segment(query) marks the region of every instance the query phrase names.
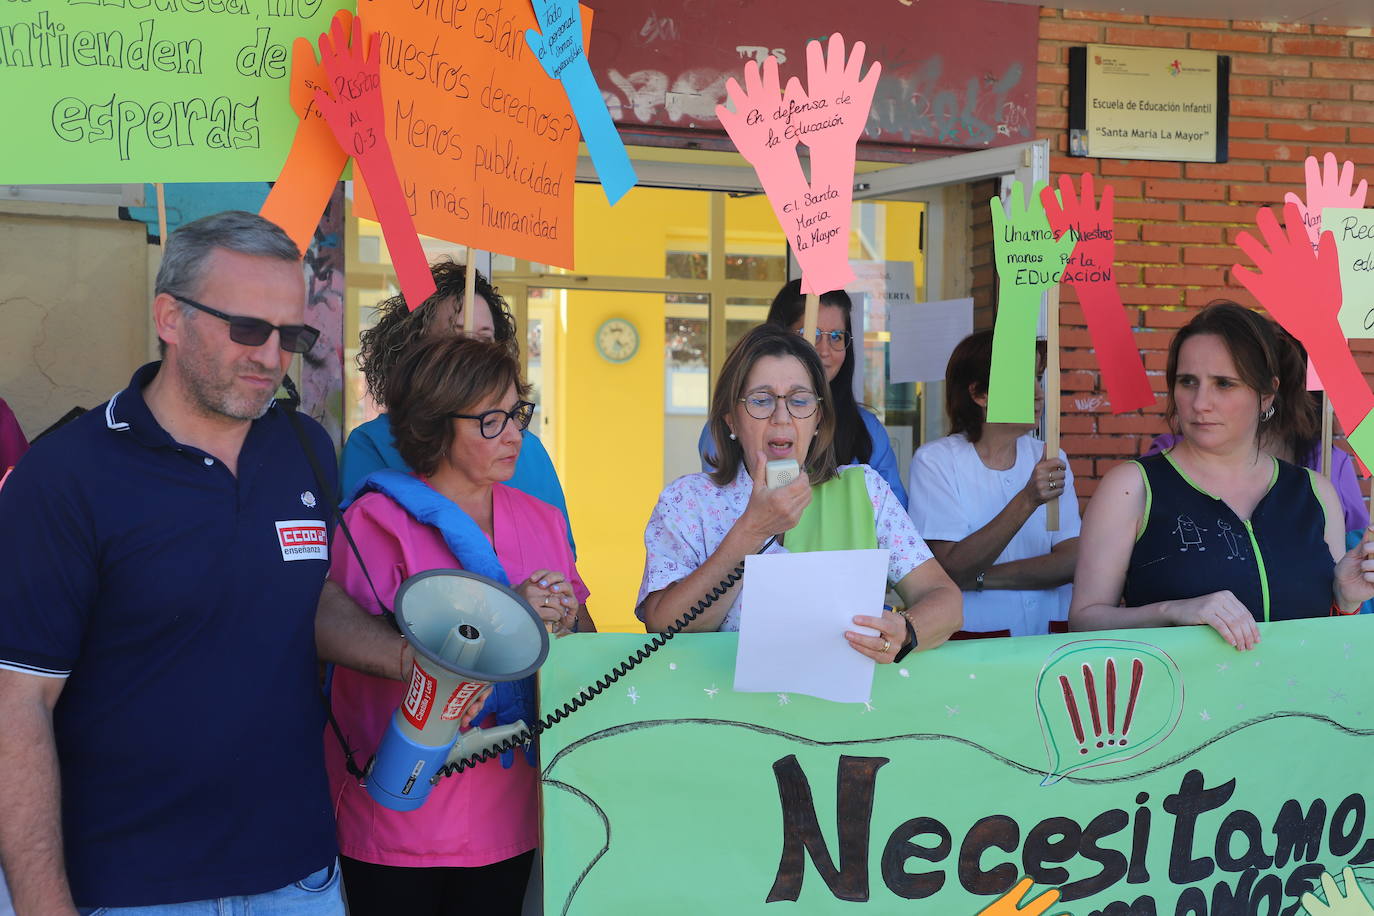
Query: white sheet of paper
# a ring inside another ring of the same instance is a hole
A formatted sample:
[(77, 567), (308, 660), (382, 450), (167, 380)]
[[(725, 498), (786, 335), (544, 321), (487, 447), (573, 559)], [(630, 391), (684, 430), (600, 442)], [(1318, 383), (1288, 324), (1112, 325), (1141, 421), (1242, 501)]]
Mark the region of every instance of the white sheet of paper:
[(963, 299), (889, 306), (888, 327), (891, 335), (889, 378), (891, 383), (938, 381), (943, 380), (949, 357), (956, 344), (973, 331), (973, 299)]
[(851, 622), (854, 614), (880, 615), (884, 602), (889, 555), (886, 549), (752, 555), (747, 558), (742, 597), (747, 594), (740, 628), (734, 689), (743, 692), (800, 693), (837, 702), (859, 703), (870, 700), (875, 661), (854, 650), (843, 635), (846, 630), (863, 630)]

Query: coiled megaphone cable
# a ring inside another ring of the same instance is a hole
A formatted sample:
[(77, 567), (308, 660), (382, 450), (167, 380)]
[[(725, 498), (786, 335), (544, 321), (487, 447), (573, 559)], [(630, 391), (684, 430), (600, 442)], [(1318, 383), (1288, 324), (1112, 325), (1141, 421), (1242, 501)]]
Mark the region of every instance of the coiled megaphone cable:
[[(519, 733), (485, 749), (460, 760), (448, 763), (438, 769), (431, 779), (432, 783), (498, 757), (504, 752), (524, 745), (563, 720), (601, 694), (659, 650), (728, 592), (743, 576), (745, 563), (741, 562), (700, 601), (666, 628), (593, 683), (582, 689), (574, 698)], [(757, 551), (761, 554), (777, 541), (777, 536), (773, 536)]]

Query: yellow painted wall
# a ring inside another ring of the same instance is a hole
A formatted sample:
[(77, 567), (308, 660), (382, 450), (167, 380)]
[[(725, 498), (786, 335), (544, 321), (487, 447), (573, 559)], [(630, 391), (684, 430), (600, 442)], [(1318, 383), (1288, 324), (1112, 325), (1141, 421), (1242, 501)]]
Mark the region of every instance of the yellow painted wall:
[(0, 263), (4, 265), (4, 289), (0, 293), (0, 394), (13, 409), (27, 438), (33, 438), (75, 406), (94, 408), (126, 385), (134, 368), (153, 357), (149, 326), (150, 278), (154, 269), (143, 223), (119, 220), (113, 206), (8, 202), (0, 216)]
[[(554, 393), (557, 410), (557, 464), (577, 542), (579, 571), (593, 594), (588, 607), (602, 630), (642, 630), (633, 609), (644, 566), (643, 531), (662, 486), (664, 382), (663, 295), (570, 290), (566, 295), (558, 324), (557, 384)], [(704, 210), (704, 196), (649, 189), (632, 189), (612, 211), (598, 185), (577, 185), (576, 273), (662, 277), (669, 236)], [(613, 364), (598, 354), (594, 335), (609, 318), (628, 318), (640, 332), (640, 349), (627, 363)], [(704, 219), (694, 227), (704, 229)]]

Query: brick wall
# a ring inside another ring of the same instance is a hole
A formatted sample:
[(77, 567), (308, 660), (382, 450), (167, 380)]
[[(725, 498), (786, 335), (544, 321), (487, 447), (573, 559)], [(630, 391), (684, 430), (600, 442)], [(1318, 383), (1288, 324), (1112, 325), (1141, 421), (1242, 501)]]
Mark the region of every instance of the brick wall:
[[(1285, 192), (1304, 193), (1304, 159), (1330, 150), (1374, 183), (1374, 30), (1041, 9), (1036, 119), (1040, 136), (1051, 140), (1051, 175), (1090, 173), (1116, 188), (1117, 277), (1156, 391), (1163, 393), (1166, 355), (1173, 331), (1210, 300), (1227, 297), (1254, 306), (1252, 297), (1232, 279), (1230, 265), (1243, 258), (1233, 241), (1240, 230), (1253, 227), (1257, 207), (1282, 204)], [(1232, 56), (1229, 163), (1207, 164), (1067, 157), (1068, 89), (1068, 47), (1091, 43), (1208, 50)], [(1065, 285), (1062, 310), (1063, 448), (1070, 455), (1081, 500), (1091, 495), (1098, 479), (1116, 462), (1138, 455), (1163, 428), (1163, 397), (1152, 410), (1118, 416), (1108, 413), (1085, 325), (1071, 288)], [(1367, 375), (1374, 370), (1374, 346), (1356, 345), (1357, 356)]]

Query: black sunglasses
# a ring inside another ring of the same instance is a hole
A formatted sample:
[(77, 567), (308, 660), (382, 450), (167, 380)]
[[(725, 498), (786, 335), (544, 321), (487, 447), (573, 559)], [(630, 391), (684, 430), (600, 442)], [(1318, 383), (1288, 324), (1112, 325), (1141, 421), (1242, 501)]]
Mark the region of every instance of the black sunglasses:
[(274, 325), (262, 319), (228, 314), (183, 296), (170, 294), (178, 302), (223, 320), (229, 324), (229, 334), (231, 341), (244, 346), (256, 347), (265, 344), (274, 330), (279, 332), (280, 349), (294, 353), (307, 353), (319, 337), (319, 330), (309, 325)]
[(526, 401), (518, 401), (511, 410), (493, 409), (477, 414), (449, 413), (450, 417), (454, 418), (479, 420), (481, 435), (487, 439), (494, 439), (501, 435), (509, 421), (514, 420), (519, 430), (527, 430), (536, 405)]

